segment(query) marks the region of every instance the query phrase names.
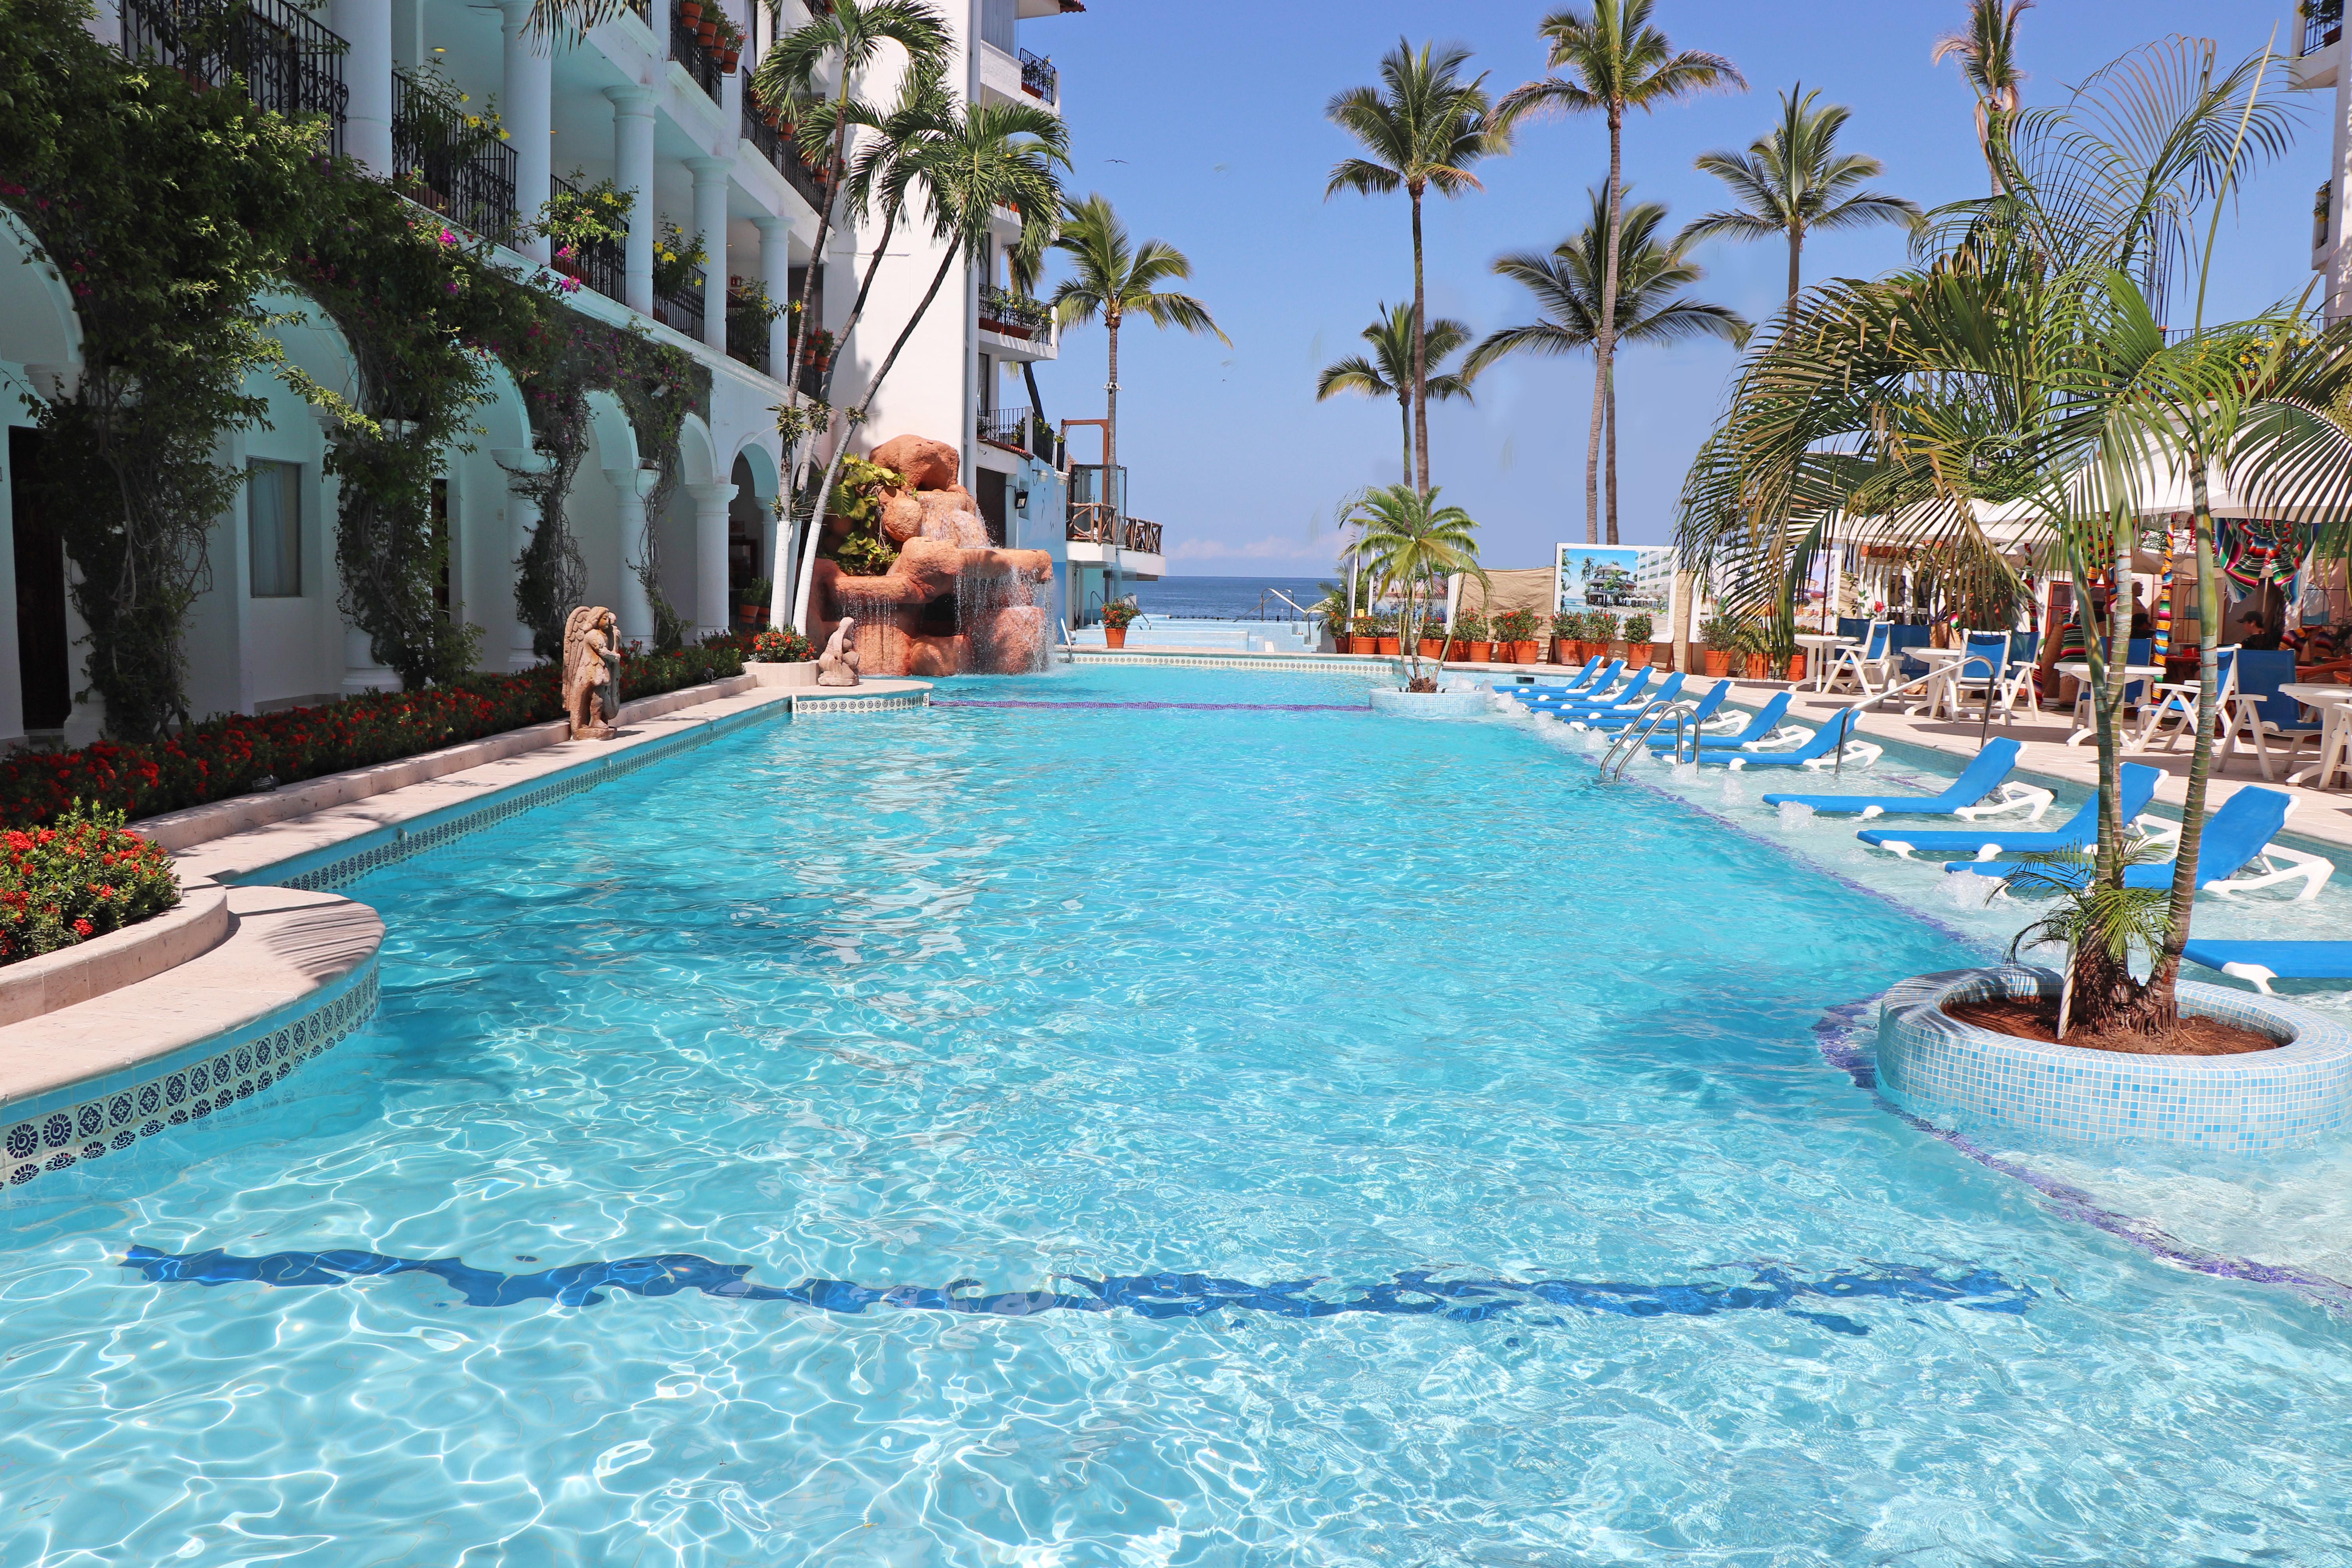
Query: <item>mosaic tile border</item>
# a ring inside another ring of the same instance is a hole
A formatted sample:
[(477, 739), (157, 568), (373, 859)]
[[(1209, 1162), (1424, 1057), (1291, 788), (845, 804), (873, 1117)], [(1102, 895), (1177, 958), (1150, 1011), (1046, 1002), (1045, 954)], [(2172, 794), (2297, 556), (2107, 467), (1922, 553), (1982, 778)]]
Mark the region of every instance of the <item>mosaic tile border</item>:
[(2352, 1031), (2293, 1004), (2190, 981), (2179, 984), (2181, 1003), (2199, 1014), (2293, 1038), (2276, 1050), (2227, 1058), (2135, 1057), (2087, 1052), (1969, 1027), (1941, 1011), (1946, 1001), (2056, 994), (2061, 977), (2047, 969), (2012, 966), (1920, 976), (1890, 988), (1881, 1007), (1877, 1053), (1878, 1074), (1889, 1095), (1912, 1110), (2003, 1127), (2075, 1145), (2155, 1142), (2243, 1154), (2305, 1145), (2352, 1121)]
[(845, 694), (816, 696), (796, 694), (790, 698), (788, 705), (793, 717), (846, 713), (871, 713), (915, 710), (929, 706), (930, 692), (927, 689), (916, 692), (859, 697)]
[(1064, 663), (1137, 668), (1169, 668), (1266, 670), (1318, 673), (1352, 673), (1380, 675), (1395, 667), (1398, 661), (1367, 663), (1354, 660), (1321, 659), (1296, 656), (1202, 655), (1153, 654), (1061, 649)]
[(45, 1105), (37, 1099), (13, 1111), (0, 1138), (0, 1187), (17, 1188), (41, 1175), (100, 1160), (170, 1129), (188, 1125), (269, 1088), (341, 1043), (374, 1014), (381, 992), (373, 956), (299, 1017), (266, 1019), (247, 1030), (208, 1040), (101, 1081), (111, 1087), (78, 1100)]

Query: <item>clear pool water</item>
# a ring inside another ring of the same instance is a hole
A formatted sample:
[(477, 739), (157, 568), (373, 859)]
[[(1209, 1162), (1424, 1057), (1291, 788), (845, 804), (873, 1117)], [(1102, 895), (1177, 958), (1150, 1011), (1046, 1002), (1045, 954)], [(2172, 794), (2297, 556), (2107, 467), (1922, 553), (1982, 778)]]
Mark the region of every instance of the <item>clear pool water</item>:
[(35, 1184), (13, 1200), (0, 1267), (0, 1564), (1215, 1564), (2345, 1563), (2352, 1384), (2346, 1324), (2297, 1292), (2175, 1269), (1895, 1118), (1823, 1059), (1813, 1033), (1828, 1004), (1981, 956), (1983, 930), (1829, 878), (1756, 812), (1743, 833), (1656, 789), (1598, 785), (1589, 764), (1507, 722), (1415, 726), (1370, 717), (1354, 678), (1087, 669), (941, 690), (967, 707), (752, 729), (372, 877), (352, 891), (388, 915), (383, 1009), (373, 1027), (227, 1123)]

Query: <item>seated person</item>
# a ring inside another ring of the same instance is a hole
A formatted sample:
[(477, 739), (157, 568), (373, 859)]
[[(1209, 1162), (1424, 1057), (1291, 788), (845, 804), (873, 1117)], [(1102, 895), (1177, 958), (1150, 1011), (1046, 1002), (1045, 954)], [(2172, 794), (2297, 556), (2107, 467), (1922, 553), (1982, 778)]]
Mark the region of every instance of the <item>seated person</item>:
[(2131, 623), (2129, 637), (2136, 641), (2151, 639), (2153, 636), (2153, 620), (2143, 600), (2144, 586), (2135, 581), (2132, 591)]
[(2277, 649), (2281, 644), (2281, 636), (2278, 632), (2268, 629), (2260, 611), (2249, 610), (2238, 617), (2239, 646), (2248, 650), (2269, 651)]

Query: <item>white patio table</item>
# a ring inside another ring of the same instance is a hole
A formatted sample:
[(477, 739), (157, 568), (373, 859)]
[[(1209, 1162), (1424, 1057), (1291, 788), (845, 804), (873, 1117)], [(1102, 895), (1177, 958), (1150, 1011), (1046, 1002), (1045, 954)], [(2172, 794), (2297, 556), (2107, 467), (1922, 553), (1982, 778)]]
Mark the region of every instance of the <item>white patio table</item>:
[(2337, 773), (2352, 780), (2352, 686), (2326, 683), (2294, 682), (2281, 684), (2280, 691), (2305, 707), (2318, 710), (2324, 719), (2319, 759), (2315, 765), (2289, 773), (2285, 782), (2297, 784), (2310, 779), (2313, 787), (2328, 790), (2338, 786), (2333, 782)]
[(1808, 651), (1808, 672), (1811, 679), (1812, 690), (1826, 691), (1826, 679), (1832, 654), (1839, 648), (1861, 646), (1856, 640), (1833, 634), (1801, 634), (1794, 637), (1794, 641)]

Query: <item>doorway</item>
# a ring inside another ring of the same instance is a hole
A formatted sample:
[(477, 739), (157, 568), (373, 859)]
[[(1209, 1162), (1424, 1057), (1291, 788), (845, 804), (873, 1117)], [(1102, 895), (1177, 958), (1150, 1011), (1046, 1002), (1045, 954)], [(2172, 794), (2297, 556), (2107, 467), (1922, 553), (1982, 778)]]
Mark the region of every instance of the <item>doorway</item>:
[(45, 435), (31, 428), (11, 427), (7, 453), (11, 478), (18, 651), (24, 721), (26, 732), (62, 731), (71, 710), (71, 667), (67, 616), (67, 578), (62, 538), (49, 523), (37, 494)]

